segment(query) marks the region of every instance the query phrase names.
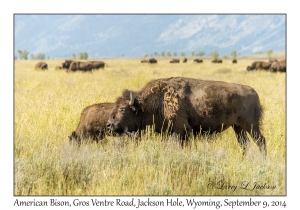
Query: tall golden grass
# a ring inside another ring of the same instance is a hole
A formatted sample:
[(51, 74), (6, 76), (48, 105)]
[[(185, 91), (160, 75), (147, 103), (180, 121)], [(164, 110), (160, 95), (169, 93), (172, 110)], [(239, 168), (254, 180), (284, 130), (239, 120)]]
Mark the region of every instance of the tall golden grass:
[[(35, 61), (15, 60), (14, 84), (14, 195), (21, 195), (286, 195), (286, 73), (272, 73), (265, 71), (246, 72), (246, 66), (252, 64), (251, 60), (238, 60), (238, 64), (232, 64), (230, 60), (226, 60), (221, 64), (212, 64), (208, 59), (201, 64), (193, 63), (190, 58), (187, 63), (170, 64), (168, 59), (158, 59), (158, 64), (142, 64), (139, 59), (105, 59), (109, 67), (89, 73), (78, 72), (68, 73), (62, 70), (55, 70), (55, 66), (60, 65), (63, 60), (47, 60), (49, 71), (34, 70)], [(227, 130), (219, 134), (210, 136), (194, 136), (187, 147), (182, 149), (177, 143), (154, 132), (149, 128), (138, 142), (127, 137), (107, 137), (100, 143), (88, 143), (79, 147), (69, 144), (68, 137), (78, 124), (81, 111), (88, 105), (103, 102), (114, 102), (124, 89), (139, 90), (151, 79), (180, 76), (211, 80), (218, 80), (248, 85), (257, 91), (264, 109), (264, 115), (262, 123), (262, 131), (267, 140), (268, 157), (265, 161), (253, 141), (248, 155), (244, 157), (232, 129)]]

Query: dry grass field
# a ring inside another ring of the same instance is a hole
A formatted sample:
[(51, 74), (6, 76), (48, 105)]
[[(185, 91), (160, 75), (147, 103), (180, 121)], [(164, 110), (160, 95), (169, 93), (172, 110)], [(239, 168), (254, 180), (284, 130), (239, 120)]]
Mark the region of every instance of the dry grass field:
[[(68, 73), (62, 70), (54, 70), (55, 66), (60, 65), (64, 60), (46, 60), (49, 67), (48, 71), (34, 70), (35, 61), (16, 60), (14, 71), (14, 195), (172, 195), (286, 195), (286, 74), (263, 71), (246, 72), (246, 66), (251, 64), (252, 60), (238, 60), (238, 64), (232, 64), (230, 60), (226, 60), (221, 64), (212, 64), (208, 59), (198, 65), (188, 58), (188, 63), (170, 64), (168, 59), (158, 59), (158, 64), (140, 63), (140, 59), (103, 59), (109, 67), (89, 73), (78, 72)], [(167, 138), (162, 139), (161, 134), (152, 132), (151, 126), (137, 143), (128, 137), (107, 137), (100, 143), (89, 143), (79, 147), (69, 144), (68, 137), (78, 124), (81, 111), (88, 105), (103, 102), (114, 102), (124, 89), (140, 90), (150, 79), (179, 76), (210, 80), (218, 80), (248, 85), (257, 91), (264, 109), (262, 125), (262, 133), (266, 137), (268, 153), (267, 161), (263, 159), (256, 145), (251, 140), (251, 147), (248, 155), (243, 157), (234, 133), (231, 128), (219, 134), (210, 136), (194, 136), (187, 147), (183, 148)]]

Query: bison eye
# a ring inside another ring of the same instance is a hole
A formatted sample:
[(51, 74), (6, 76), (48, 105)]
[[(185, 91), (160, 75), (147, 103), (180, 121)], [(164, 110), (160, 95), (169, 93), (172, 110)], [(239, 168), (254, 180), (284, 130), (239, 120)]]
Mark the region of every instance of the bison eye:
[(121, 110), (122, 113), (125, 113), (125, 109), (123, 107)]

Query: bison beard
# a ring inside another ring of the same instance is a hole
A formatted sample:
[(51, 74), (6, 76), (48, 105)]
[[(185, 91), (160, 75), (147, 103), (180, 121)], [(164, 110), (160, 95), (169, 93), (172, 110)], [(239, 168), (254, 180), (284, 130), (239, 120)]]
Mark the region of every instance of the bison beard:
[(208, 133), (221, 132), (230, 127), (234, 129), (237, 139), (245, 155), (249, 140), (246, 133), (249, 133), (252, 137), (262, 153), (267, 154), (266, 144), (264, 136), (260, 133), (260, 122), (262, 115), (262, 110), (257, 93), (251, 87), (242, 85), (217, 81), (209, 81), (180, 77), (159, 79), (151, 81), (139, 92), (124, 91), (122, 96), (118, 98), (111, 112), (107, 125), (108, 128), (115, 132), (122, 133), (126, 130), (130, 132), (145, 130), (147, 126), (154, 125), (155, 131), (159, 133), (167, 131), (172, 124), (170, 131), (174, 136), (178, 136), (182, 140), (187, 140), (189, 135), (192, 133), (196, 135), (203, 132)]

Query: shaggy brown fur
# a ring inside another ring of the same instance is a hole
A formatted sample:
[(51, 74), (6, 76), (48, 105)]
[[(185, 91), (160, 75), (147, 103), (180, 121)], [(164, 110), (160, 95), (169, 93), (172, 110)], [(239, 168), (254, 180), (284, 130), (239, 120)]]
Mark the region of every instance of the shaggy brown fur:
[(107, 68), (107, 64), (101, 61), (90, 61), (88, 62), (92, 63), (93, 67), (93, 69), (98, 70), (96, 69), (104, 68), (106, 66)]
[(150, 58), (148, 62), (149, 64), (153, 64), (157, 63), (157, 60), (154, 58)]
[[(244, 153), (249, 142), (246, 132), (250, 134), (262, 152), (266, 154), (266, 145), (264, 136), (260, 133), (260, 122), (262, 115), (262, 108), (260, 104), (259, 98), (255, 90), (248, 86), (218, 81), (209, 81), (180, 77), (173, 77), (150, 81), (142, 90), (138, 92), (124, 91), (122, 96), (118, 98), (110, 114), (107, 126), (113, 131), (119, 133), (124, 133), (124, 131), (133, 132), (145, 130), (147, 125), (155, 125), (155, 131), (160, 133), (166, 131), (169, 125), (172, 125), (171, 132), (182, 139), (186, 139), (191, 134), (221, 132), (232, 126)], [(132, 93), (132, 100), (130, 96)]]
[(76, 130), (72, 132), (71, 136), (69, 136), (69, 140), (71, 141), (75, 141), (79, 143), (87, 139), (89, 139), (93, 140), (97, 142), (102, 139), (104, 138), (105, 134), (107, 134), (106, 124), (109, 117), (109, 114), (114, 105), (113, 103), (101, 103), (97, 104), (94, 104), (85, 108), (82, 112), (81, 115), (80, 120), (76, 129)]
[(194, 62), (198, 63), (202, 63), (204, 61), (201, 59), (194, 59)]
[(186, 63), (187, 62), (187, 58), (184, 58), (183, 61), (183, 63)]
[(260, 68), (261, 69), (265, 70), (269, 70), (269, 69), (271, 65), (271, 64), (267, 62), (262, 62)]
[(222, 60), (220, 59), (215, 59), (210, 62), (214, 63), (222, 63)]
[(68, 68), (67, 72), (74, 71), (78, 71), (76, 70), (83, 71), (89, 71), (91, 72), (93, 68), (93, 64), (90, 62), (83, 62), (75, 61), (71, 63), (69, 69)]
[(173, 59), (169, 62), (172, 63), (179, 63), (181, 61), (178, 59)]
[(43, 62), (40, 62), (36, 64), (35, 67), (36, 71), (38, 69), (44, 70), (47, 70), (48, 68), (48, 67), (47, 63)]
[(63, 62), (62, 64), (62, 68), (65, 69), (69, 69), (70, 65), (73, 61), (74, 60), (65, 60), (64, 64)]
[(270, 63), (262, 61), (254, 61), (251, 66), (248, 66), (247, 69), (248, 71), (253, 70), (258, 70), (260, 69), (269, 70), (269, 69), (271, 65)]
[(270, 67), (270, 71), (273, 72), (286, 72), (286, 60), (280, 60), (282, 61), (273, 62)]

